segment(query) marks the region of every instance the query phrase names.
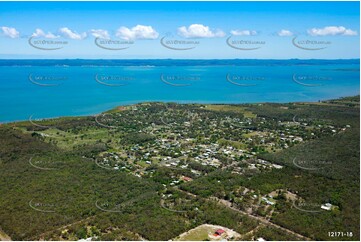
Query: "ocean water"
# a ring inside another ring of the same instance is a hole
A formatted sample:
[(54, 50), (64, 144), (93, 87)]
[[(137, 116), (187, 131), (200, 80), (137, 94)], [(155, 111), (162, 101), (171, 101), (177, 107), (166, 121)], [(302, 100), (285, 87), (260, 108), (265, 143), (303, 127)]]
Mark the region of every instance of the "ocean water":
[(0, 122), (8, 122), (29, 119), (30, 115), (34, 119), (67, 116), (93, 115), (117, 106), (149, 101), (156, 101), (186, 103), (241, 103), (314, 101), (330, 99), (360, 94), (360, 77), (359, 60), (203, 60), (0, 60)]

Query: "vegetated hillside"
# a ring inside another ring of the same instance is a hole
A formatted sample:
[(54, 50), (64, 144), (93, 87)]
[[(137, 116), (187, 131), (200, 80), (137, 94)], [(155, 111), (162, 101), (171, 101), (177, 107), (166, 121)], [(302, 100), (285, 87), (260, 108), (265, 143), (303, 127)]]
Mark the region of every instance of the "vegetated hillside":
[[(305, 170), (326, 176), (336, 179), (347, 179), (359, 182), (359, 169), (360, 145), (359, 140), (360, 134), (359, 113), (360, 115), (359, 104), (359, 96), (345, 98), (338, 100), (333, 100), (323, 103), (310, 105), (302, 104), (289, 104), (287, 110), (283, 110), (281, 115), (279, 107), (285, 105), (267, 105), (250, 109), (261, 116), (276, 117), (274, 116), (286, 117), (290, 120), (295, 120), (301, 123), (306, 123), (311, 120), (316, 120), (331, 121), (333, 125), (339, 125), (348, 129), (337, 134), (327, 135), (275, 153), (268, 153), (261, 156), (264, 158), (282, 164), (288, 165), (293, 167), (297, 166), (306, 168)], [(338, 106), (332, 106), (335, 102)]]
[[(183, 184), (182, 188), (188, 191), (205, 197), (213, 195), (233, 202), (234, 206), (245, 208), (245, 197), (238, 202), (239, 185), (255, 190), (255, 194), (264, 195), (279, 189), (291, 192), (302, 198), (303, 204), (311, 204), (316, 212), (309, 212), (296, 209), (291, 201), (285, 200), (283, 196), (279, 196), (271, 220), (285, 227), (314, 239), (321, 240), (358, 240), (360, 219), (359, 214), (359, 185), (360, 149), (359, 110), (358, 105), (348, 105), (339, 100), (330, 102), (318, 104), (261, 104), (249, 105), (248, 109), (259, 116), (277, 120), (306, 123), (313, 120), (321, 120), (322, 125), (328, 122), (348, 129), (339, 133), (328, 135), (310, 140), (280, 151), (260, 153), (257, 157), (285, 166), (283, 169), (243, 176), (217, 171), (211, 173), (207, 176), (199, 178), (191, 183)], [(348, 231), (353, 233), (353, 237), (330, 237), (328, 231)], [(320, 205), (328, 202), (338, 207), (333, 212), (320, 212)], [(359, 97), (354, 98), (346, 98), (347, 101), (359, 102)], [(329, 103), (337, 103), (338, 106), (330, 106)]]
[[(358, 239), (360, 222), (359, 211), (360, 195), (359, 191), (360, 173), (360, 152), (359, 97), (328, 101), (326, 105), (305, 105), (302, 111), (294, 112), (291, 108), (291, 113), (313, 118), (332, 120), (335, 124), (346, 126), (350, 128), (338, 134), (321, 137), (275, 153), (262, 154), (260, 157), (289, 167), (283, 171), (277, 171), (267, 175), (263, 174), (251, 180), (261, 189), (267, 187), (267, 184), (283, 184), (279, 187), (286, 187), (304, 198), (309, 202), (324, 203), (329, 202), (340, 207), (335, 213), (305, 213), (296, 209), (285, 209), (278, 214), (276, 213), (272, 220), (295, 231), (302, 231), (307, 235), (313, 238), (326, 240), (339, 238), (332, 238), (328, 237), (328, 231), (353, 231), (353, 237), (341, 238), (353, 240)], [(272, 108), (269, 113), (265, 112), (259, 115), (272, 115)], [(335, 103), (339, 106), (328, 106)]]
[[(242, 235), (255, 230), (242, 239), (262, 237), (268, 240), (295, 240), (300, 238), (271, 226), (262, 226), (255, 220), (214, 201), (214, 197), (227, 200), (233, 207), (260, 217), (315, 240), (359, 240), (359, 212), (359, 97), (354, 97), (312, 104), (302, 103), (277, 104), (217, 105), (181, 105), (156, 103), (140, 104), (133, 109), (111, 110), (108, 117), (100, 120), (111, 128), (99, 126), (92, 117), (54, 119), (42, 121), (43, 127), (27, 123), (5, 124), (0, 126), (0, 227), (15, 240), (48, 239), (77, 240), (83, 238), (126, 240), (143, 238), (151, 240), (169, 240), (190, 229), (204, 223), (217, 224), (233, 229)], [(214, 155), (221, 164), (219, 168), (196, 161), (201, 145), (220, 150)], [(316, 205), (318, 212), (306, 212), (295, 208), (294, 203)], [(353, 236), (329, 237), (331, 231), (353, 232)], [(267, 205), (259, 199), (268, 196), (272, 191), (274, 205)], [(320, 205), (329, 202), (335, 207), (330, 211), (319, 210)], [(304, 139), (301, 143), (283, 134), (288, 132)], [(165, 162), (168, 158), (180, 160), (177, 167)], [(106, 163), (116, 153), (118, 158), (117, 167), (110, 162)], [(235, 152), (244, 149), (242, 155), (225, 155), (224, 151)], [(154, 148), (160, 149), (153, 159), (147, 157)], [(253, 163), (260, 159), (268, 161), (267, 165)], [(189, 181), (176, 184), (183, 176), (187, 176)], [(284, 167), (276, 170), (271, 164), (279, 164)], [(180, 141), (185, 141), (178, 146), (173, 145)], [(181, 156), (181, 151), (187, 151), (186, 155)], [(248, 168), (251, 163), (258, 166)], [(165, 139), (168, 143), (160, 143)]]
[[(191, 198), (190, 206), (183, 208), (186, 212), (179, 213), (166, 210), (160, 206), (161, 198), (159, 192), (163, 190), (161, 183), (154, 182), (150, 179), (142, 179), (126, 173), (103, 169), (99, 168), (94, 162), (81, 156), (83, 150), (66, 151), (58, 149), (33, 137), (23, 134), (19, 131), (1, 127), (1, 156), (2, 160), (0, 172), (0, 227), (15, 240), (26, 240), (45, 238), (58, 240), (62, 235), (61, 230), (53, 230), (66, 225), (71, 225), (80, 221), (96, 227), (99, 234), (109, 239), (131, 239), (134, 232), (149, 240), (167, 240), (173, 238), (189, 229), (204, 223), (224, 224), (245, 234), (256, 226), (257, 222), (213, 202), (204, 201)], [(29, 165), (29, 159), (36, 156), (41, 158), (55, 169), (49, 170), (41, 170)], [(96, 234), (86, 232), (86, 227), (80, 225), (72, 227), (74, 234), (68, 239), (77, 239)], [(110, 210), (117, 209), (122, 212), (109, 212), (98, 209), (96, 204)], [(32, 206), (45, 212), (33, 210)]]

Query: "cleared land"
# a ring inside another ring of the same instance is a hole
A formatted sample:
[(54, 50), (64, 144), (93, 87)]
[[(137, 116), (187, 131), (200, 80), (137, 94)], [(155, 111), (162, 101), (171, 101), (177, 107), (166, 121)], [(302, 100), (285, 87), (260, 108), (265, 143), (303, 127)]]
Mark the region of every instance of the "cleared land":
[(180, 235), (176, 238), (173, 240), (184, 241), (199, 241), (212, 240), (209, 235), (213, 235), (217, 229), (222, 229), (227, 232), (227, 236), (232, 237), (233, 240), (236, 240), (242, 237), (241, 236), (240, 234), (228, 228), (217, 225), (205, 224), (203, 224)]

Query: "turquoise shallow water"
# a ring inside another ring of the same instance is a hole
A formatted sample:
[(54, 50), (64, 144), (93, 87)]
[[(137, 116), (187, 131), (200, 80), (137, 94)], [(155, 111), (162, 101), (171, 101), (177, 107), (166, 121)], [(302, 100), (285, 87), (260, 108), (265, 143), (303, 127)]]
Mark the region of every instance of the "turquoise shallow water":
[(147, 101), (173, 101), (181, 103), (241, 103), (276, 102), (316, 101), (354, 95), (359, 95), (360, 83), (359, 60), (309, 61), (284, 60), (280, 61), (268, 60), (259, 61), (255, 60), (198, 61), (186, 60), (178, 61), (174, 60), (122, 61), (103, 61), (59, 60), (13, 61), (0, 60), (0, 122), (7, 122), (21, 120), (27, 120), (32, 114), (34, 119), (67, 116), (87, 115), (94, 114), (110, 109), (116, 106)]

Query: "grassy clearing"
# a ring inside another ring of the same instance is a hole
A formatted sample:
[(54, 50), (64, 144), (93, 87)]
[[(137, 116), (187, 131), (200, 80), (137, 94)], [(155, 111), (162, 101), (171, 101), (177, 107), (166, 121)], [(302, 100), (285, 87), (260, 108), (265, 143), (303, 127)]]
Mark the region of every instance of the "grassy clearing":
[(238, 233), (225, 227), (215, 225), (207, 224), (203, 224), (182, 234), (175, 239), (175, 240), (180, 241), (205, 241), (210, 240), (209, 236), (207, 235), (213, 235), (217, 229), (222, 229), (226, 231), (228, 235), (235, 239), (240, 237), (242, 236)]
[(208, 110), (215, 111), (232, 112), (241, 113), (247, 118), (255, 118), (258, 116), (250, 111), (249, 111), (245, 109), (247, 108), (233, 105), (207, 105), (205, 109)]
[(204, 241), (208, 239), (208, 234), (212, 232), (212, 229), (208, 227), (203, 227), (201, 228), (197, 228), (192, 231), (190, 231), (185, 235), (178, 239), (181, 241)]
[[(57, 146), (63, 149), (71, 149), (78, 145), (91, 144), (95, 143), (99, 140), (105, 141), (105, 140), (109, 139), (109, 130), (105, 129), (101, 129), (87, 130), (86, 134), (75, 134), (71, 132), (67, 132), (54, 128), (50, 128), (42, 131), (37, 131), (35, 132), (43, 137), (45, 141), (56, 141)], [(28, 133), (32, 133), (35, 131), (24, 131)]]

